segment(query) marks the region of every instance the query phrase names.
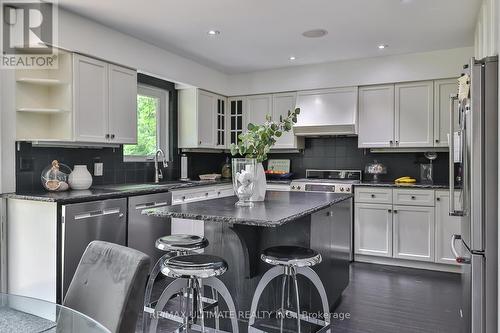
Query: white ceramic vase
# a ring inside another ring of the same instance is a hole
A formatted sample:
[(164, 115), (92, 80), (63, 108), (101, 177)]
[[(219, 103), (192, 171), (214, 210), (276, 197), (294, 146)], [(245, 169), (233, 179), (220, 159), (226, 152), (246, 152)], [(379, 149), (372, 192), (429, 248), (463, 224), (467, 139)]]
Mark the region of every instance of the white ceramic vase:
[(92, 176), (88, 170), (86, 165), (75, 165), (74, 169), (69, 176), (68, 181), (71, 188), (75, 190), (84, 190), (89, 189), (92, 184), (92, 180), (93, 182)]
[(262, 163), (258, 163), (257, 166), (256, 174), (256, 178), (254, 184), (254, 189), (252, 197), (251, 196), (250, 201), (255, 202), (260, 202), (265, 200), (265, 198), (267, 187), (266, 177)]

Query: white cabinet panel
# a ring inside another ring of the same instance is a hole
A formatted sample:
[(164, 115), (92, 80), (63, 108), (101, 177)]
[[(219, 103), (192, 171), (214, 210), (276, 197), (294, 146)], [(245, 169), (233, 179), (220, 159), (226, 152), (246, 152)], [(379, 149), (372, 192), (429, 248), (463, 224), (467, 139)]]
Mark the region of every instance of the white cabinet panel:
[(265, 123), (266, 119), (266, 115), (272, 116), (272, 95), (255, 95), (247, 97), (247, 117), (248, 123), (252, 123), (258, 125)]
[(388, 204), (392, 205), (393, 195), (393, 190), (390, 188), (385, 188), (365, 187), (355, 186), (355, 202), (374, 203), (381, 203)]
[(395, 142), (398, 147), (431, 147), (434, 145), (433, 140), (433, 124), (434, 120), (433, 109), (434, 104), (433, 95), (433, 81), (423, 81), (419, 82), (405, 83), (395, 85)]
[[(293, 93), (273, 94), (272, 99), (273, 104), (272, 107), (273, 112), (272, 117), (273, 121), (280, 122), (280, 117), (287, 118), (289, 110), (291, 112), (295, 110), (297, 97), (296, 93), (292, 92)], [(276, 142), (273, 148), (280, 149), (293, 149), (298, 148), (298, 139), (291, 129), (291, 131), (283, 133), (281, 137), (277, 138)]]
[(358, 124), (359, 128), (358, 145), (360, 148), (369, 147), (367, 148), (390, 147), (394, 144), (394, 85), (380, 85), (359, 88), (359, 117)]
[(318, 127), (318, 134), (321, 134), (321, 127), (333, 124), (346, 126), (346, 132), (352, 132), (354, 125), (354, 131), (357, 132), (355, 127), (357, 111), (357, 102), (358, 94), (357, 87), (347, 87), (345, 88), (328, 89), (309, 91), (299, 91), (297, 97), (297, 105), (301, 110), (296, 126), (311, 126)]
[(133, 144), (137, 143), (137, 71), (110, 64), (109, 69), (109, 126), (110, 142), (124, 144)]
[(394, 225), (393, 228), (393, 254), (394, 258), (406, 259), (424, 261), (434, 261), (434, 237), (435, 233), (434, 216), (434, 207), (404, 206), (393, 206)]
[(198, 140), (199, 138), (198, 146), (200, 147), (213, 148), (215, 145), (215, 117), (216, 95), (205, 91), (199, 90), (198, 97)]
[[(449, 216), (449, 191), (436, 191), (436, 203), (435, 208), (436, 226), (435, 230), (436, 235), (435, 242), (435, 260), (437, 263), (452, 264), (458, 265), (451, 250), (451, 239), (454, 234), (461, 234), (461, 229), (462, 217)], [(460, 207), (460, 196), (459, 192), (455, 192), (455, 203), (456, 207)], [(461, 247), (457, 246), (457, 250), (459, 251)]]
[(354, 233), (355, 251), (356, 254), (371, 255), (377, 256), (392, 257), (392, 244), (393, 240), (392, 231), (392, 205), (382, 204), (375, 204), (357, 203), (355, 206), (355, 229)]
[(393, 189), (393, 202), (395, 205), (428, 206), (434, 206), (434, 190), (420, 189)]
[(86, 142), (107, 142), (106, 135), (109, 134), (108, 129), (108, 76), (107, 63), (102, 61), (80, 55), (74, 55), (74, 76), (75, 130), (75, 141)]
[[(439, 147), (449, 147), (448, 137), (450, 124), (450, 95), (458, 93), (458, 86), (457, 79), (446, 79), (444, 80), (438, 80), (434, 81), (434, 146)], [(454, 111), (455, 109), (455, 129), (458, 129), (458, 102), (455, 102)]]

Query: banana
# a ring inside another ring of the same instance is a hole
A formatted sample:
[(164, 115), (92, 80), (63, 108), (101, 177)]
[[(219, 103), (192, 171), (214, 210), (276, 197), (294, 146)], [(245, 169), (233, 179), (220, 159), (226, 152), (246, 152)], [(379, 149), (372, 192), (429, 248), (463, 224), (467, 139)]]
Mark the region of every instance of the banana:
[(413, 178), (408, 176), (404, 176), (406, 177), (401, 177), (395, 180), (396, 183), (416, 183), (416, 179)]

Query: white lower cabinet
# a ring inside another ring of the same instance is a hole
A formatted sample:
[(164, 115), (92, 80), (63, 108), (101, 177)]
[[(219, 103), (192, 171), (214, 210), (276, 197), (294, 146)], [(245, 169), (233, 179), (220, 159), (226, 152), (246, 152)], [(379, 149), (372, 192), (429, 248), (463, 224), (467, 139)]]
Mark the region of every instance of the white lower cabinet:
[(384, 204), (356, 203), (355, 208), (355, 253), (358, 254), (392, 257), (393, 244), (392, 225), (392, 205)]
[[(456, 261), (451, 249), (451, 239), (454, 234), (461, 234), (461, 224), (463, 218), (449, 215), (449, 191), (436, 191), (435, 216), (436, 216), (435, 235), (435, 261), (439, 263), (459, 265)], [(458, 191), (455, 194), (455, 203), (456, 207), (459, 207), (460, 196)]]
[(434, 260), (434, 207), (410, 206), (398, 206), (393, 206), (393, 257), (395, 258), (416, 260), (433, 262)]
[[(427, 266), (437, 268), (436, 264), (457, 265), (450, 246), (452, 234), (460, 234), (461, 217), (449, 217), (449, 190), (442, 190), (362, 187), (358, 185), (355, 189), (354, 228), (354, 250), (361, 260), (366, 256), (370, 256), (375, 259), (364, 258), (372, 263), (378, 257), (386, 257), (379, 260), (388, 263), (386, 258), (393, 258), (394, 263), (409, 266), (421, 267), (428, 262), (435, 266)], [(459, 192), (455, 192), (455, 207), (460, 207)], [(411, 261), (418, 261), (423, 262), (411, 264)]]

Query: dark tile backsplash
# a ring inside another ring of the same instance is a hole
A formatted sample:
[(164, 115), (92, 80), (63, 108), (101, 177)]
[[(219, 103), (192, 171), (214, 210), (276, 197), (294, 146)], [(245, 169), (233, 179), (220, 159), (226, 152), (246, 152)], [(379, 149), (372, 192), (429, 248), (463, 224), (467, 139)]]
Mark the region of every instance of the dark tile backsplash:
[[(73, 169), (74, 165), (82, 164), (86, 165), (90, 173), (93, 174), (94, 162), (100, 162), (104, 163), (103, 176), (93, 176), (93, 184), (97, 185), (126, 183), (151, 182), (154, 180), (154, 166), (153, 162), (123, 162), (123, 147), (117, 148), (101, 148), (103, 149), (75, 148), (41, 147), (33, 146), (29, 143), (22, 142), (19, 149), (16, 153), (16, 190), (19, 192), (43, 190), (40, 178), (43, 169), (49, 165), (55, 159), (67, 165)], [(178, 169), (176, 161), (163, 171), (167, 179), (178, 179)]]
[[(368, 149), (359, 149), (357, 137), (327, 137), (323, 138), (306, 138), (304, 151), (300, 153), (288, 153), (270, 154), (269, 158), (286, 159), (291, 159), (291, 168), (295, 178), (305, 177), (305, 169), (346, 169), (363, 170), (366, 164), (376, 160), (384, 164), (388, 171), (387, 175), (381, 176), (382, 180), (391, 181), (402, 176), (411, 176), (419, 180), (420, 176), (420, 163), (429, 163), (422, 153), (370, 153)], [(215, 172), (219, 172), (228, 154), (194, 153), (188, 153), (189, 161), (189, 176), (195, 180), (199, 174)], [(438, 153), (438, 157), (434, 162), (434, 175), (435, 183), (444, 184), (448, 182), (448, 153)], [(370, 180), (368, 175), (364, 175), (365, 180)]]

